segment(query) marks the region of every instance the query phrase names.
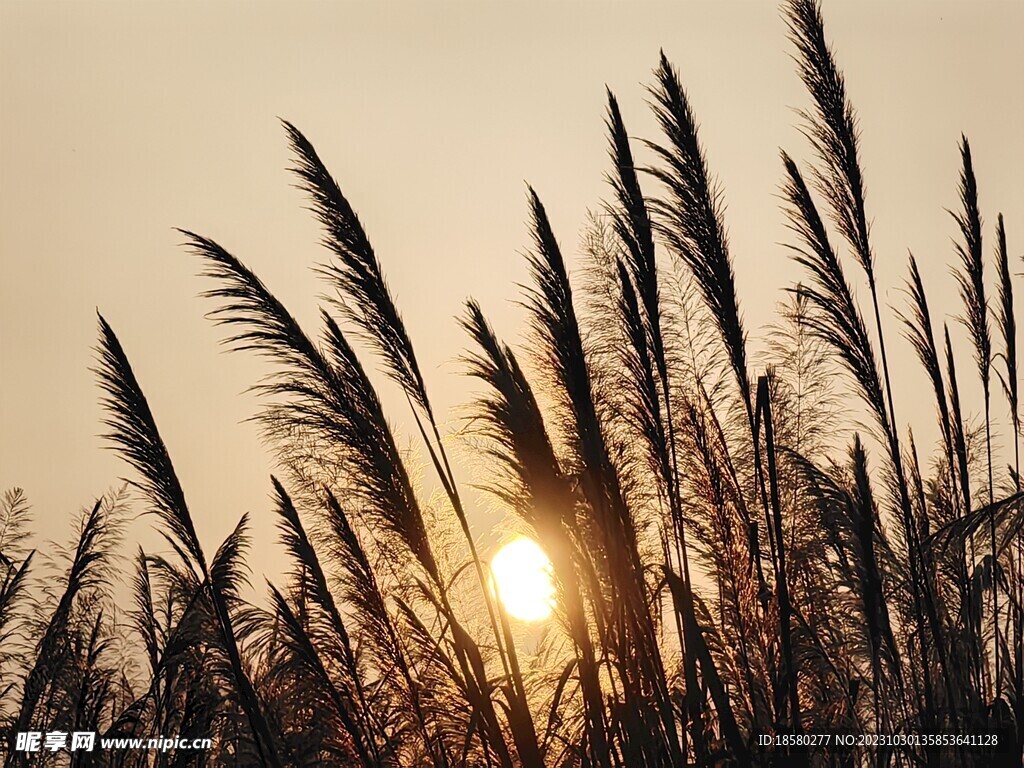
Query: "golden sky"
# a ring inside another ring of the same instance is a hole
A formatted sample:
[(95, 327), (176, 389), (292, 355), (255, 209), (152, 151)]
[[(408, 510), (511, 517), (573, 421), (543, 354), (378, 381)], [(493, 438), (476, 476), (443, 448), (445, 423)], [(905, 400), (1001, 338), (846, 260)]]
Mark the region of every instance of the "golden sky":
[[(789, 240), (778, 208), (779, 148), (809, 160), (794, 110), (806, 105), (778, 9), (770, 2), (227, 2), (0, 0), (0, 488), (24, 486), (46, 537), (65, 538), (69, 515), (128, 474), (125, 465), (102, 447), (98, 391), (91, 373), (98, 307), (120, 335), (175, 460), (205, 544), (213, 548), (245, 510), (253, 512), (259, 556), (270, 540), (269, 457), (250, 422), (257, 403), (244, 391), (264, 370), (251, 356), (221, 354), (195, 260), (178, 247), (177, 225), (215, 238), (250, 265), (302, 321), (312, 324), (320, 285), (308, 268), (324, 258), (315, 225), (285, 170), (290, 160), (278, 116), (291, 120), (312, 139), (364, 221), (402, 309), (437, 403), (451, 408), (468, 398), (456, 359), (465, 342), (453, 319), (467, 296), (478, 298), (505, 337), (517, 338), (516, 283), (527, 280), (520, 252), (527, 246), (525, 181), (538, 188), (567, 253), (574, 253), (585, 212), (606, 196), (605, 84), (617, 92), (631, 135), (656, 139), (643, 92), (661, 47), (680, 70), (699, 120), (710, 166), (722, 183), (741, 299), (753, 343), (795, 275), (781, 242)], [(956, 314), (952, 241), (961, 130), (971, 139), (990, 254), (995, 215), (1004, 211), (1012, 255), (1024, 253), (1024, 108), (1021, 101), (1023, 2), (825, 2), (826, 24), (861, 122), (868, 203), (884, 300), (901, 308), (908, 247), (918, 256), (934, 306)], [(905, 344), (894, 342), (897, 408), (922, 435), (933, 435), (930, 399), (916, 397), (925, 383)], [(401, 400), (390, 397), (393, 420), (406, 427)]]

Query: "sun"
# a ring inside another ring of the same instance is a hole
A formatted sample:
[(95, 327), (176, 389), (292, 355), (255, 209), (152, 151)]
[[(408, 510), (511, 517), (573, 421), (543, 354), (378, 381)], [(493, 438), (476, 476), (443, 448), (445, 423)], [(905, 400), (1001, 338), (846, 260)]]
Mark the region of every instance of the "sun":
[(533, 622), (544, 620), (551, 615), (555, 597), (551, 562), (539, 545), (530, 538), (518, 537), (502, 547), (491, 560), (491, 567), (498, 596), (509, 615), (522, 621)]

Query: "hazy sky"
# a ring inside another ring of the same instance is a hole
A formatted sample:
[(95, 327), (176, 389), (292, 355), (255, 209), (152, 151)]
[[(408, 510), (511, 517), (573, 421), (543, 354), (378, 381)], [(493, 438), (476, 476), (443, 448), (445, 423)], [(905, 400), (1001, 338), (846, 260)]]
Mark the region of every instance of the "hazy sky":
[[(525, 182), (537, 187), (567, 254), (574, 254), (585, 211), (606, 196), (605, 84), (618, 94), (631, 135), (656, 138), (643, 91), (662, 47), (678, 67), (698, 117), (710, 166), (722, 183), (742, 305), (753, 341), (796, 274), (781, 243), (789, 239), (778, 209), (779, 147), (808, 159), (793, 110), (806, 105), (778, 11), (772, 2), (402, 2), (61, 2), (0, 0), (0, 488), (24, 486), (47, 537), (65, 538), (69, 516), (129, 472), (99, 440), (101, 413), (92, 372), (98, 307), (117, 330), (152, 406), (190, 500), (204, 544), (211, 551), (245, 510), (260, 529), (254, 561), (262, 569), (270, 541), (269, 459), (249, 418), (258, 408), (246, 390), (266, 369), (249, 356), (221, 353), (195, 260), (180, 249), (176, 225), (212, 236), (248, 263), (310, 328), (321, 286), (309, 268), (327, 254), (317, 245), (318, 231), (285, 169), (290, 161), (278, 116), (295, 122), (313, 141), (363, 219), (400, 304), (437, 403), (447, 409), (465, 400), (468, 391), (455, 360), (465, 342), (453, 319), (467, 296), (477, 297), (503, 334), (514, 339), (520, 326), (515, 283), (526, 279), (521, 251), (527, 246)], [(944, 209), (955, 207), (960, 131), (972, 139), (990, 255), (995, 214), (1005, 211), (1012, 255), (1024, 253), (1024, 110), (1022, 104), (1024, 2), (825, 2), (826, 23), (861, 121), (869, 209), (885, 302), (902, 307), (908, 247), (919, 257), (934, 306), (958, 313), (949, 271), (955, 225)], [(892, 323), (898, 411), (929, 435), (931, 400), (918, 395), (926, 385)], [(409, 436), (404, 410), (392, 408), (392, 418)]]

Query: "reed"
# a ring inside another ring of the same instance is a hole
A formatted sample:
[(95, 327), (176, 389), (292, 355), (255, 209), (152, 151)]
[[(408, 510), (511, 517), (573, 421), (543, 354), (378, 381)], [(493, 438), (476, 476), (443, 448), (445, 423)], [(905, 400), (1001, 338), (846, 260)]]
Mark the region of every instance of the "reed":
[[(527, 319), (524, 348), (498, 338), (480, 304), (469, 299), (459, 321), (469, 340), (461, 366), (476, 388), (464, 426), (449, 432), (385, 274), (386, 254), (377, 255), (355, 209), (307, 136), (285, 121), (295, 176), (322, 231), (325, 260), (316, 267), (329, 292), (312, 326), (304, 328), (258, 276), (218, 241), (182, 229), (228, 347), (266, 362), (257, 419), (281, 469), (267, 485), (286, 571), (260, 598), (247, 588), (249, 518), (245, 516), (210, 558), (149, 403), (117, 334), (101, 316), (97, 367), (109, 444), (127, 465), (132, 499), (112, 492), (86, 510), (74, 544), (50, 566), (26, 546), (32, 516), (24, 493), (11, 490), (0, 499), (0, 721), (7, 730), (94, 730), (106, 736), (214, 738), (208, 753), (126, 751), (93, 758), (6, 749), (5, 765), (229, 765), (475, 768), (672, 768), (685, 765), (990, 765), (1020, 759), (1024, 745), (1024, 503), (1019, 474), (1019, 399), (1013, 273), (1002, 214), (995, 228), (995, 294), (988, 296), (982, 219), (970, 145), (962, 139), (954, 258), (963, 307), (938, 307), (926, 291), (932, 265), (909, 255), (905, 305), (895, 309), (904, 339), (886, 339), (856, 115), (815, 1), (791, 0), (783, 7), (810, 106), (801, 117), (811, 163), (782, 152), (781, 206), (799, 276), (764, 334), (744, 321), (721, 189), (680, 72), (661, 54), (648, 93), (659, 137), (631, 138), (617, 97), (607, 92), (608, 187), (583, 236), (584, 261), (572, 261), (537, 191), (526, 190), (527, 281), (519, 296)], [(556, 590), (553, 616), (529, 643), (499, 598), (473, 517), (477, 491), (546, 549)], [(781, 739), (764, 747), (762, 735), (945, 732), (998, 733), (1002, 751), (898, 745), (850, 753), (827, 744), (800, 751)], [(919, 445), (892, 395), (889, 353), (895, 340), (921, 368), (939, 428), (935, 446)], [(121, 522), (128, 504), (151, 515), (166, 546), (119, 560)], [(973, 427), (968, 384), (947, 321), (959, 314), (969, 337), (985, 423)], [(992, 435), (1004, 400), (1014, 438), (1003, 457)], [(388, 387), (405, 398), (408, 436), (392, 420)], [(123, 571), (127, 602), (109, 584)], [(755, 353), (751, 335), (764, 335), (766, 353)]]

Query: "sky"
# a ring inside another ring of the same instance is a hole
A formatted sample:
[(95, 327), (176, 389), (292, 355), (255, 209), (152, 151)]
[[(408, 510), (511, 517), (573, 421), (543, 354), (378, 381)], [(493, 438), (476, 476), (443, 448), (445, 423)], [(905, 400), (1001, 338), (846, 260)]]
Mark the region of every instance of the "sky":
[[(0, 0), (0, 488), (24, 487), (42, 536), (65, 540), (75, 513), (130, 473), (104, 445), (94, 366), (98, 309), (116, 329), (146, 393), (191, 504), (203, 543), (211, 552), (245, 511), (253, 514), (256, 571), (275, 569), (269, 477), (274, 463), (251, 420), (259, 404), (248, 390), (267, 370), (254, 358), (225, 352), (199, 293), (207, 287), (175, 226), (211, 236), (246, 262), (310, 329), (324, 288), (310, 268), (326, 258), (315, 223), (287, 171), (290, 160), (279, 118), (291, 120), (311, 139), (363, 220), (413, 338), (433, 398), (453, 431), (472, 390), (457, 361), (466, 341), (455, 321), (467, 297), (477, 298), (505, 338), (522, 338), (518, 283), (526, 282), (526, 183), (538, 189), (568, 258), (574, 262), (585, 214), (608, 196), (605, 86), (616, 92), (631, 136), (657, 138), (644, 93), (662, 48), (678, 68), (698, 118), (710, 168), (721, 184), (742, 309), (755, 348), (784, 290), (799, 277), (782, 243), (791, 242), (779, 209), (780, 147), (802, 161), (811, 160), (795, 111), (807, 106), (779, 10), (772, 2), (221, 2)], [(903, 307), (908, 248), (918, 257), (936, 314), (958, 314), (952, 264), (960, 133), (971, 139), (990, 256), (996, 212), (1004, 211), (1012, 256), (1024, 254), (1024, 107), (1021, 102), (1023, 4), (1018, 2), (826, 2), (826, 26), (860, 119), (862, 156), (884, 305)], [(927, 385), (887, 311), (897, 410), (920, 434), (934, 434)], [(405, 445), (413, 434), (402, 400), (391, 391), (384, 401)]]

